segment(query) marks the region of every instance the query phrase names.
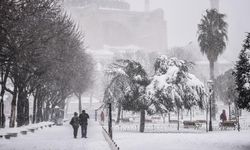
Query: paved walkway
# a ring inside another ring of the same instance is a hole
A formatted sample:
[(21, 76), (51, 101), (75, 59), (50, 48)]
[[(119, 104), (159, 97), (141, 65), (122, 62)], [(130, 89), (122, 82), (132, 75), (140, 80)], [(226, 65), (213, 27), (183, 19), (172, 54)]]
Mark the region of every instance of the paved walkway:
[(69, 123), (66, 123), (62, 126), (54, 126), (51, 128), (46, 128), (42, 130), (40, 129), (34, 133), (28, 133), (28, 135), (21, 135), (16, 138), (13, 138), (9, 140), (4, 139), (0, 139), (0, 149), (3, 150), (110, 150), (109, 146), (105, 140), (102, 134), (102, 130), (98, 123), (93, 121), (94, 120), (90, 120), (89, 122), (87, 139), (83, 138), (79, 138), (81, 137), (80, 133), (80, 129), (78, 132), (78, 138), (76, 139), (73, 138), (73, 130)]

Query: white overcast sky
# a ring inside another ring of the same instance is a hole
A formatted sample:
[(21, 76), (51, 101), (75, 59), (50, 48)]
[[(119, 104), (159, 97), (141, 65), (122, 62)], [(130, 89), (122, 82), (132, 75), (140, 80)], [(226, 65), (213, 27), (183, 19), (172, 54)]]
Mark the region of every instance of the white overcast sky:
[[(197, 42), (197, 24), (200, 23), (200, 20), (206, 9), (210, 7), (210, 0), (150, 0), (151, 10), (161, 8), (165, 11), (165, 17), (167, 21), (168, 29), (167, 27), (168, 33), (168, 45), (170, 48), (176, 46), (183, 46), (187, 45), (191, 41)], [(238, 52), (240, 51), (243, 39), (245, 38), (246, 32), (250, 32), (250, 0), (220, 0), (220, 12), (226, 14), (227, 16), (226, 20), (229, 24), (228, 33), (229, 38), (228, 45), (226, 51), (224, 55), (228, 58), (235, 60), (238, 56)], [(131, 4), (131, 9), (134, 10), (140, 10), (140, 11), (144, 10), (144, 0), (124, 0)]]

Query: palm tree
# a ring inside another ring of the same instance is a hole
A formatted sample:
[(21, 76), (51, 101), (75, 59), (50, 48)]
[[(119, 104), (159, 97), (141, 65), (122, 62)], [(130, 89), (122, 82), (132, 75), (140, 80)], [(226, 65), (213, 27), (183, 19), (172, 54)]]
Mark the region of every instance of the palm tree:
[(216, 9), (212, 9), (210, 10), (206, 10), (206, 14), (201, 20), (201, 22), (202, 23), (198, 24), (198, 40), (201, 50), (202, 53), (206, 55), (209, 61), (210, 65), (210, 79), (214, 81), (214, 64), (217, 60), (219, 55), (223, 53), (224, 49), (226, 48), (227, 34), (227, 24), (224, 20), (226, 14), (222, 14), (218, 13)]

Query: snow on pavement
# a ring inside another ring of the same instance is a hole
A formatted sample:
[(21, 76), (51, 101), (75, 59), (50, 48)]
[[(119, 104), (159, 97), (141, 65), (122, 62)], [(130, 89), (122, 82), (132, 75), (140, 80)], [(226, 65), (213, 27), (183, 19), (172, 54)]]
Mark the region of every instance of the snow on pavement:
[(79, 127), (78, 134), (78, 138), (76, 139), (73, 138), (73, 130), (69, 123), (66, 123), (62, 126), (54, 126), (50, 128), (46, 128), (42, 130), (40, 129), (36, 131), (34, 132), (36, 133), (29, 133), (26, 135), (20, 135), (19, 134), (17, 138), (11, 138), (10, 140), (4, 139), (0, 139), (0, 150), (110, 150), (109, 146), (105, 140), (102, 134), (102, 130), (98, 123), (92, 120), (89, 121), (88, 130), (88, 137), (87, 139), (83, 138), (79, 138), (81, 137), (80, 129)]
[(146, 133), (124, 132), (113, 132), (114, 139), (118, 146), (123, 150), (136, 150), (140, 149), (147, 150), (250, 150), (250, 131), (240, 131), (242, 132), (234, 131), (217, 131), (209, 133)]

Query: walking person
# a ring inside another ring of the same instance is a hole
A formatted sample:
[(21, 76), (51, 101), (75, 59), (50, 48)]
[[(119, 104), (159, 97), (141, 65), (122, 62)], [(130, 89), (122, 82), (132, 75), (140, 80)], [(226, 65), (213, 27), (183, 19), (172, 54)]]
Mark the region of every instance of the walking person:
[(82, 138), (85, 137), (83, 138), (87, 138), (87, 128), (89, 116), (85, 111), (86, 110), (82, 110), (82, 112), (79, 116), (80, 124), (81, 126)]
[(104, 122), (104, 116), (105, 118), (104, 113), (102, 110), (101, 115), (101, 121)]
[(70, 124), (71, 124), (73, 128), (73, 132), (74, 138), (77, 138), (77, 134), (79, 126), (79, 119), (78, 114), (76, 111), (74, 114), (74, 118), (73, 116), (70, 122)]
[(222, 120), (222, 122), (228, 121), (227, 120), (226, 112), (227, 111), (223, 110), (220, 116), (220, 120)]

